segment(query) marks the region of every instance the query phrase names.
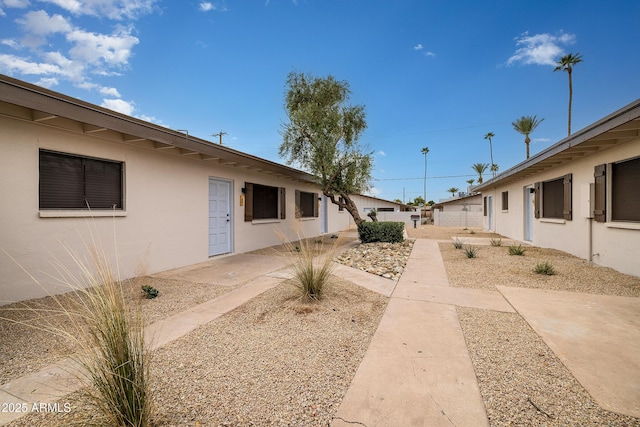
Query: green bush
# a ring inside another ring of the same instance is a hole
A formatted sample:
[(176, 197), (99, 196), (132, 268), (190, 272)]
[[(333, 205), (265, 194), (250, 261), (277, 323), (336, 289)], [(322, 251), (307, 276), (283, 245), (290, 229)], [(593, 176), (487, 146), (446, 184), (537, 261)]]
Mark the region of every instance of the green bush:
[(500, 238), (496, 239), (491, 239), (490, 241), (490, 245), (493, 246), (502, 246), (502, 242)]
[(549, 262), (545, 261), (546, 262), (536, 264), (534, 271), (536, 274), (549, 275), (553, 275), (555, 274), (555, 270), (554, 268)]
[(142, 291), (146, 299), (151, 299), (155, 298), (159, 295), (159, 291), (155, 288), (149, 285), (142, 285)]
[(359, 237), (362, 243), (382, 242), (397, 243), (402, 242), (404, 239), (403, 233), (404, 229), (404, 222), (361, 222), (358, 226), (358, 231)]
[(508, 251), (509, 255), (512, 255), (523, 256), (526, 249), (522, 248), (522, 245), (520, 244), (517, 246), (513, 245), (509, 246)]
[(477, 254), (477, 249), (475, 246), (469, 245), (464, 249), (466, 254), (467, 258), (476, 258)]

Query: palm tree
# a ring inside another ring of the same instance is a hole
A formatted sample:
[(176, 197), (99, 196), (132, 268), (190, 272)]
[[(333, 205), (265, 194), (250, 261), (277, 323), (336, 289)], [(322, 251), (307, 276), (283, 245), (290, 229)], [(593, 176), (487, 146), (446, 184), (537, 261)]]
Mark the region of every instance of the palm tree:
[(468, 185), (467, 191), (470, 193), (471, 186), (472, 186), (475, 181), (474, 179), (470, 179), (466, 181)]
[(495, 135), (493, 132), (488, 132), (483, 138), (489, 140), (490, 146), (490, 156), (492, 166), (494, 164), (493, 160), (492, 149), (492, 138), (496, 136)]
[(459, 189), (455, 187), (452, 187), (447, 190), (447, 191), (452, 193), (452, 197), (455, 197), (455, 192), (456, 194), (459, 190)]
[(561, 58), (557, 63), (557, 65), (554, 71), (565, 71), (568, 73), (569, 83), (569, 94), (568, 117), (568, 135), (572, 134), (571, 133), (571, 122), (572, 100), (572, 76), (573, 66), (583, 61), (582, 60), (582, 56), (578, 53), (574, 54), (570, 53)]
[(524, 135), (525, 135), (526, 153), (527, 160), (530, 156), (529, 145), (531, 141), (529, 136), (544, 119), (544, 118), (538, 120), (536, 116), (523, 116), (519, 119), (511, 123), (516, 131)]
[(479, 176), (478, 181), (477, 179), (478, 184), (482, 184), (483, 182), (482, 173), (484, 173), (489, 166), (487, 163), (477, 163), (472, 166), (472, 168)]
[(492, 164), (490, 168), (490, 170), (492, 173), (495, 178), (497, 171), (498, 173), (499, 168), (500, 167), (496, 164)]

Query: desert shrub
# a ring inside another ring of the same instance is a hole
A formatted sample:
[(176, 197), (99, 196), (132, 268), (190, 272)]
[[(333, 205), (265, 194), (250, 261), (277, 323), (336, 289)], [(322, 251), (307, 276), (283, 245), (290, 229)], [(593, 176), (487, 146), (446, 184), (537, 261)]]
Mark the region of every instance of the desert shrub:
[[(22, 324), (71, 340), (79, 351), (70, 357), (77, 363), (78, 368), (70, 371), (83, 385), (82, 394), (92, 409), (86, 414), (87, 422), (104, 425), (142, 427), (149, 426), (152, 412), (149, 372), (151, 353), (147, 347), (144, 336), (144, 323), (140, 306), (130, 306), (128, 295), (130, 288), (126, 282), (119, 281), (102, 249), (90, 250), (93, 262), (88, 262), (70, 249), (64, 247), (81, 273), (77, 275), (59, 261), (53, 261), (60, 275), (55, 280), (66, 286), (78, 296), (73, 305), (65, 304), (62, 297), (51, 295), (58, 307), (39, 314), (35, 308), (37, 320)], [(62, 316), (67, 320), (63, 326), (51, 322), (50, 318)]]
[(302, 300), (306, 302), (318, 301), (322, 298), (326, 285), (330, 283), (332, 273), (334, 269), (333, 259), (336, 249), (339, 244), (339, 239), (335, 239), (328, 251), (324, 254), (319, 256), (317, 250), (316, 243), (308, 239), (301, 238), (301, 233), (297, 232), (299, 239), (296, 245), (289, 241), (282, 232), (277, 231), (278, 236), (287, 250), (292, 253), (293, 259), (292, 267), (293, 271), (292, 283), (299, 292)]
[(142, 285), (141, 288), (144, 295), (146, 299), (152, 299), (156, 298), (159, 294), (158, 290), (152, 286), (148, 285)]
[(466, 247), (465, 248), (465, 254), (467, 257), (468, 258), (476, 258), (477, 254), (477, 247), (473, 246), (474, 245), (470, 245)]
[(520, 244), (517, 246), (513, 245), (509, 246), (508, 251), (509, 255), (512, 255), (523, 256), (526, 250), (527, 249), (522, 248), (522, 245)]
[(397, 243), (404, 241), (404, 222), (361, 222), (358, 226), (358, 230), (359, 238), (362, 243), (382, 242)]
[(502, 242), (500, 238), (496, 239), (490, 239), (490, 245), (493, 246), (498, 246), (496, 247), (502, 246)]
[(553, 275), (555, 274), (555, 270), (551, 263), (550, 263), (546, 261), (545, 262), (539, 263), (535, 265), (534, 271), (536, 274), (547, 275)]
[(457, 238), (455, 238), (453, 242), (455, 249), (462, 249), (465, 242)]

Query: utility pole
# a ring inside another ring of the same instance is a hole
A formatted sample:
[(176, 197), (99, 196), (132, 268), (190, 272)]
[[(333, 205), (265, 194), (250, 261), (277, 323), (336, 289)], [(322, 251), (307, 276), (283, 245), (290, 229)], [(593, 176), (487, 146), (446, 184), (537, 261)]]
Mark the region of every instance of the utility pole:
[(221, 130), (220, 132), (216, 134), (212, 134), (212, 136), (218, 136), (219, 138), (219, 144), (222, 145), (223, 145), (223, 143), (222, 139), (223, 135), (227, 135), (227, 133)]
[(424, 191), (423, 193), (424, 203), (425, 208), (427, 203), (426, 194), (426, 187), (427, 167), (427, 155), (429, 151), (429, 147), (422, 147), (421, 152), (424, 156), (425, 161), (424, 172)]

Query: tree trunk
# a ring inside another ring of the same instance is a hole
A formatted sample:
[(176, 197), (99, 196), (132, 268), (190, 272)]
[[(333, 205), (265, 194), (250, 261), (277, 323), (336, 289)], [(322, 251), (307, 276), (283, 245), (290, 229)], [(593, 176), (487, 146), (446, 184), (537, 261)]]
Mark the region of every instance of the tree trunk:
[(568, 117), (568, 136), (572, 135), (571, 134), (571, 120), (572, 100), (572, 75), (571, 68), (568, 69), (569, 83), (569, 96)]
[(530, 155), (530, 150), (529, 145), (531, 140), (530, 139), (528, 135), (527, 134), (525, 139), (526, 149), (526, 158), (529, 159)]
[(347, 194), (340, 194), (340, 198), (343, 200), (336, 199), (335, 195), (331, 193), (324, 192), (323, 194), (330, 199), (332, 203), (347, 210), (352, 217), (356, 225), (358, 225), (363, 222), (366, 221), (360, 217), (357, 207)]

